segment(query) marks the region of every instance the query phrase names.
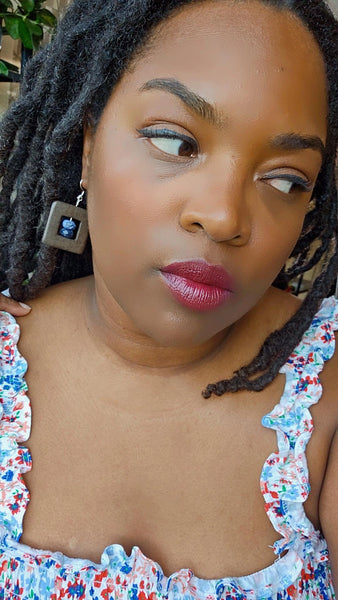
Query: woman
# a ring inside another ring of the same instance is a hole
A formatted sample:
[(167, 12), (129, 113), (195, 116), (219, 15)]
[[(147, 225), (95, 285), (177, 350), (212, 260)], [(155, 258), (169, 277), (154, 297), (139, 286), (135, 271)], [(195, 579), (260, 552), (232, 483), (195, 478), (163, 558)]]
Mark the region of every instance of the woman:
[[(17, 351), (18, 327), (6, 313), (3, 317), (3, 500), (0, 581), (6, 596), (47, 598), (279, 598), (334, 597), (329, 557), (336, 562), (334, 478), (336, 365), (333, 330), (338, 327), (335, 300), (324, 300), (337, 271), (334, 160), (337, 137), (337, 81), (333, 18), (322, 3), (245, 2), (86, 2), (74, 0), (53, 43), (31, 62), (22, 96), (3, 122), (3, 272), (12, 296), (33, 306), (29, 316), (18, 319), (22, 333)], [(324, 269), (303, 304), (275, 287), (324, 257)], [(87, 206), (90, 240), (82, 255), (54, 248), (76, 249), (86, 216), (72, 209)], [(28, 360), (29, 401), (23, 379), (26, 367), (21, 354)], [(312, 417), (316, 427), (305, 459), (305, 450), (312, 433)], [(18, 446), (29, 438), (29, 452)], [(320, 241), (313, 258), (313, 240)]]

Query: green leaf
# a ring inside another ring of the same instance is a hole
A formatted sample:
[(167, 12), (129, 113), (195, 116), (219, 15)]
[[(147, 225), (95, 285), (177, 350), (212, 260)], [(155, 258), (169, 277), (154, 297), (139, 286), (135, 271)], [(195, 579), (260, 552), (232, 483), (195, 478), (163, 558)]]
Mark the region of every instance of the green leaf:
[(49, 10), (42, 8), (42, 9), (37, 11), (36, 18), (37, 22), (38, 22), (49, 27), (54, 28), (57, 24), (57, 20), (55, 16)]
[(20, 0), (20, 3), (26, 14), (31, 12), (33, 11), (35, 7), (35, 3), (34, 0)]
[(21, 19), (20, 18), (19, 25), (19, 36), (22, 42), (23, 46), (29, 49), (33, 49), (33, 43), (31, 33), (25, 22)]
[(6, 10), (8, 8), (12, 8), (13, 10), (13, 6), (11, 0), (1, 0), (0, 3), (0, 11)]
[(33, 45), (34, 50), (37, 51), (40, 49), (40, 45), (43, 38), (43, 36), (38, 36), (32, 35), (32, 39)]
[(43, 37), (43, 31), (41, 26), (35, 22), (29, 19), (22, 19), (19, 24), (19, 32), (20, 38), (25, 48), (37, 50), (39, 48), (40, 42)]
[(8, 61), (3, 59), (2, 61), (5, 66), (6, 66), (9, 71), (12, 71), (16, 73), (19, 73), (19, 68), (18, 66), (13, 64), (13, 63), (8, 62)]
[(6, 65), (1, 61), (0, 62), (0, 75), (3, 75), (8, 76), (9, 72), (9, 71)]
[(36, 22), (32, 20), (27, 18), (26, 20), (25, 18), (25, 23), (28, 29), (32, 35), (42, 38), (43, 36), (43, 31), (41, 26)]
[(22, 21), (23, 20), (19, 17), (14, 15), (8, 15), (4, 17), (5, 25), (6, 29), (8, 33), (13, 39), (17, 39), (21, 38), (21, 36), (19, 30), (19, 25)]

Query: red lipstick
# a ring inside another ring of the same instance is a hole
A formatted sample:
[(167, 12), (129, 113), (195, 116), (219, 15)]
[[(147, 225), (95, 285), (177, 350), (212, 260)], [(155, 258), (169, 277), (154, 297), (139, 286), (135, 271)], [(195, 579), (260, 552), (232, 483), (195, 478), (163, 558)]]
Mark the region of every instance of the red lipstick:
[(203, 260), (195, 260), (197, 261), (176, 262), (160, 269), (164, 280), (171, 292), (180, 303), (194, 310), (201, 311), (208, 311), (218, 307), (228, 300), (232, 296), (234, 289), (234, 283), (231, 277), (223, 267), (209, 264)]

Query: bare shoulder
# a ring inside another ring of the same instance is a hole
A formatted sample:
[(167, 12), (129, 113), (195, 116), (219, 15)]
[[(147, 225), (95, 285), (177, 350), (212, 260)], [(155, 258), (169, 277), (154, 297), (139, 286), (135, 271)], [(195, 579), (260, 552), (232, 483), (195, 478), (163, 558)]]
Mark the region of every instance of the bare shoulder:
[(30, 305), (32, 308), (31, 314), (20, 319), (20, 325), (26, 328), (25, 324), (32, 323), (36, 326), (45, 324), (47, 319), (51, 324), (53, 320), (58, 320), (61, 313), (64, 318), (69, 318), (76, 308), (84, 293), (92, 284), (92, 277), (84, 277), (86, 278), (77, 279), (54, 285), (43, 290), (37, 298), (30, 300)]
[(91, 286), (93, 281), (93, 276), (76, 279), (51, 286), (42, 291), (38, 297), (30, 301), (30, 305), (34, 310), (36, 317), (40, 314), (47, 313), (51, 311), (64, 310), (69, 306), (71, 308), (73, 302), (77, 300), (81, 294)]
[(29, 352), (37, 347), (41, 351), (45, 347), (52, 350), (54, 346), (61, 337), (60, 332), (69, 337), (69, 333), (78, 329), (78, 321), (85, 292), (92, 283), (92, 277), (79, 279), (52, 286), (43, 291), (38, 298), (29, 301), (33, 309), (28, 316), (17, 318), (21, 330), (20, 343), (21, 347), (29, 356)]
[(320, 375), (320, 380), (323, 387), (323, 392), (321, 400), (321, 406), (323, 411), (325, 410), (326, 417), (331, 424), (334, 431), (338, 426), (338, 404), (337, 400), (338, 378), (338, 350), (336, 349), (335, 353), (329, 360), (324, 363), (324, 368)]
[[(319, 378), (322, 385), (322, 395), (319, 404), (322, 417), (330, 426), (330, 430), (332, 433), (331, 442), (338, 426), (338, 404), (337, 400), (338, 378), (338, 354), (337, 345), (335, 345), (335, 350), (331, 358), (325, 361), (322, 370), (319, 375)], [(335, 337), (337, 340), (337, 332), (335, 332)]]
[(318, 415), (318, 419), (330, 425), (330, 443), (325, 472), (319, 498), (319, 517), (322, 530), (328, 544), (330, 558), (335, 588), (338, 589), (338, 542), (337, 538), (338, 518), (337, 507), (338, 485), (338, 405), (337, 401), (338, 377), (338, 353), (337, 349), (333, 356), (325, 365), (320, 378), (323, 386), (323, 394), (320, 401), (321, 411), (317, 411)]

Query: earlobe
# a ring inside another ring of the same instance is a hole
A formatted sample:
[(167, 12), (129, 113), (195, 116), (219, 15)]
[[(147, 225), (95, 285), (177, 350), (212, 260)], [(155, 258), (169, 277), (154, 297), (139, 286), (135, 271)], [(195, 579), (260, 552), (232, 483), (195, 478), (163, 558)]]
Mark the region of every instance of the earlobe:
[(316, 200), (313, 198), (309, 200), (309, 203), (308, 203), (306, 212), (309, 213), (316, 207)]
[(84, 126), (83, 135), (83, 142), (82, 165), (82, 173), (81, 177), (83, 188), (87, 190), (88, 184), (88, 177), (90, 168), (90, 164), (91, 154), (94, 137), (94, 127), (91, 119), (87, 119), (87, 120)]

